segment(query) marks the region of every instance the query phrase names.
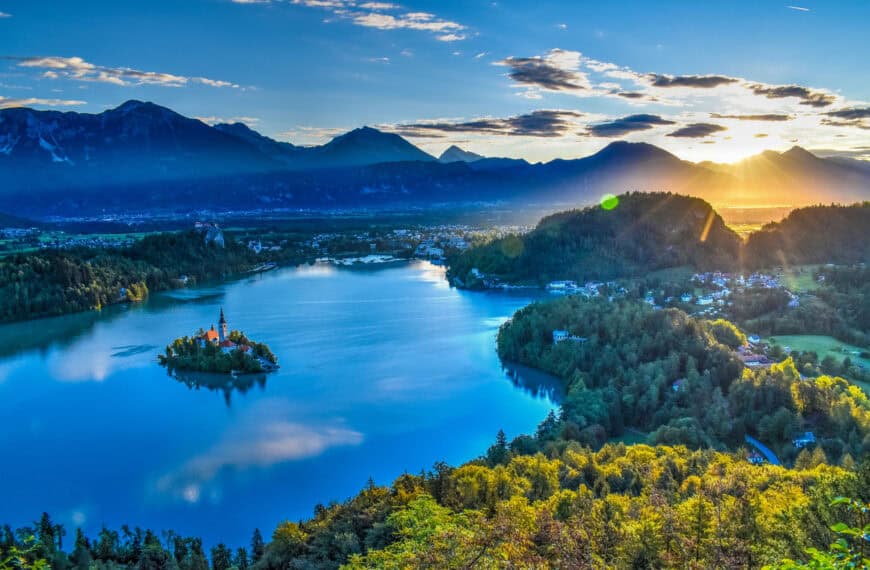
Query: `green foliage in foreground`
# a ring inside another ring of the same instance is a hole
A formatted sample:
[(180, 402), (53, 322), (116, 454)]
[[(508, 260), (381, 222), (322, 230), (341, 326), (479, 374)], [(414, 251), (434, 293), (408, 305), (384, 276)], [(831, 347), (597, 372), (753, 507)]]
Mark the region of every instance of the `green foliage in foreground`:
[(838, 496), (831, 505), (846, 505), (857, 521), (854, 527), (841, 521), (832, 526), (831, 530), (840, 536), (830, 547), (827, 552), (814, 548), (807, 548), (805, 558), (809, 561), (805, 562), (788, 559), (778, 566), (777, 570), (818, 569), (822, 570), (857, 569), (866, 569), (870, 567), (870, 504), (856, 500)]
[[(793, 461), (798, 453), (790, 440), (801, 431), (814, 431), (822, 450), (831, 461), (858, 458), (870, 453), (870, 402), (864, 392), (841, 377), (822, 376), (802, 379), (790, 358), (767, 369), (746, 369), (731, 347), (744, 343), (744, 336), (726, 321), (701, 321), (673, 308), (656, 312), (643, 302), (587, 300), (579, 296), (571, 296), (522, 308), (498, 333), (498, 351), (501, 358), (540, 369), (561, 378), (566, 390), (561, 415), (541, 424), (536, 440), (526, 438), (529, 451), (572, 440), (595, 447), (629, 427), (650, 433), (650, 443), (683, 444), (693, 447), (737, 448), (748, 433), (773, 448), (783, 461)], [(552, 330), (565, 329), (586, 341), (552, 343)]]
[(273, 364), (277, 364), (277, 358), (266, 344), (251, 341), (241, 331), (230, 331), (229, 339), (239, 345), (250, 345), (250, 352), (245, 352), (239, 348), (226, 352), (222, 351), (220, 347), (210, 342), (201, 343), (197, 337), (201, 335), (202, 331), (195, 337), (184, 337), (178, 338), (166, 347), (164, 354), (157, 355), (160, 364), (174, 370), (191, 371), (213, 373), (229, 373), (233, 371), (244, 373), (255, 373), (264, 371), (261, 359)]
[[(440, 463), (430, 472), (399, 477), (389, 488), (370, 484), (347, 502), (317, 507), (311, 520), (280, 523), (267, 544), (256, 530), (249, 549), (231, 549), (221, 543), (210, 550), (212, 570), (338, 569), (471, 568), (754, 568), (808, 558), (807, 548), (825, 551), (848, 528), (860, 528), (862, 513), (831, 504), (837, 497), (852, 496), (866, 502), (870, 483), (870, 461), (855, 472), (825, 465), (800, 470), (750, 465), (739, 456), (706, 450), (693, 451), (684, 447), (607, 445), (597, 452), (573, 444), (554, 456), (519, 454), (502, 442), (485, 457), (454, 469)], [(77, 531), (71, 553), (62, 551), (60, 541), (65, 531), (45, 516), (31, 528), (0, 530), (0, 556), (22, 546), (17, 536), (38, 536), (40, 547), (28, 555), (28, 560), (48, 560), (56, 570), (136, 568), (167, 568), (173, 570), (208, 570), (209, 564), (200, 539), (125, 528), (120, 533), (105, 528), (91, 539)]]

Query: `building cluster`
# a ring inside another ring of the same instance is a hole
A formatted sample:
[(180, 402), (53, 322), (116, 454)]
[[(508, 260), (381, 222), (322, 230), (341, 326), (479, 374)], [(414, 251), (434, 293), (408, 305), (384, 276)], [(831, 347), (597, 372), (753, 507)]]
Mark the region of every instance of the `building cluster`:
[(552, 335), (553, 343), (556, 344), (567, 341), (572, 342), (586, 342), (587, 338), (571, 334), (568, 330), (557, 329), (552, 331)]
[(266, 241), (265, 245), (261, 239), (253, 240), (254, 239), (248, 241), (247, 248), (257, 254), (259, 254), (264, 251), (281, 251), (286, 243), (286, 239), (279, 243)]
[(33, 227), (29, 228), (7, 227), (5, 228), (0, 228), (0, 239), (20, 239), (38, 236), (41, 232), (39, 228)]
[(214, 244), (221, 248), (225, 247), (225, 241), (223, 232), (220, 228), (217, 223), (197, 221), (194, 226), (195, 230), (199, 232), (203, 235), (206, 244)]
[(475, 230), (467, 225), (451, 225), (434, 226), (396, 229), (380, 234), (368, 231), (323, 233), (317, 234), (301, 244), (319, 257), (337, 259), (347, 254), (359, 255), (362, 251), (371, 254), (397, 254), (404, 252), (418, 259), (423, 259), (438, 264), (444, 263), (449, 252), (466, 250), (469, 246), (470, 236)]
[(601, 282), (588, 281), (584, 284), (580, 284), (575, 281), (567, 280), (561, 280), (548, 283), (546, 287), (547, 291), (553, 294), (560, 295), (580, 295), (589, 298), (597, 297), (606, 293), (611, 300), (618, 297), (624, 296), (627, 292), (625, 288), (619, 285), (615, 281)]
[(40, 249), (70, 249), (81, 248), (100, 249), (123, 248), (132, 245), (137, 239), (130, 237), (89, 235), (77, 235), (68, 237), (60, 236), (54, 239), (42, 241), (39, 245)]

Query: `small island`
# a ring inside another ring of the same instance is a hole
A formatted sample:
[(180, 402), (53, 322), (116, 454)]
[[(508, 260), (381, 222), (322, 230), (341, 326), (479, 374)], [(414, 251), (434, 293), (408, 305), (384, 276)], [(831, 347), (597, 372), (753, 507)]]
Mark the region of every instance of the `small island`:
[(199, 330), (195, 336), (178, 338), (166, 347), (165, 353), (158, 356), (159, 363), (171, 370), (178, 370), (225, 374), (240, 374), (269, 372), (278, 369), (277, 359), (268, 346), (248, 339), (244, 333), (236, 330), (230, 331), (222, 308), (221, 308), (218, 329), (213, 324), (209, 330)]

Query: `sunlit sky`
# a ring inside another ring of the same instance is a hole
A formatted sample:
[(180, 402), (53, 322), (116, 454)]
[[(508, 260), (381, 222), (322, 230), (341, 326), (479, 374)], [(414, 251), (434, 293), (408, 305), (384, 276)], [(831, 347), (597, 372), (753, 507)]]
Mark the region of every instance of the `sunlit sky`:
[(466, 0), (449, 1), (407, 0), (400, 3), (359, 0), (0, 0), (0, 107), (28, 106), (97, 113), (129, 99), (150, 100), (206, 122), (242, 121), (268, 136), (298, 144), (319, 144), (344, 131), (366, 124), (399, 133), (435, 155), (453, 143), (484, 155), (522, 157), (534, 161), (585, 156), (616, 140), (651, 142), (689, 160), (733, 161), (766, 149), (784, 150), (796, 144), (818, 152), (870, 159), (870, 44), (867, 37), (870, 1), (627, 2)]

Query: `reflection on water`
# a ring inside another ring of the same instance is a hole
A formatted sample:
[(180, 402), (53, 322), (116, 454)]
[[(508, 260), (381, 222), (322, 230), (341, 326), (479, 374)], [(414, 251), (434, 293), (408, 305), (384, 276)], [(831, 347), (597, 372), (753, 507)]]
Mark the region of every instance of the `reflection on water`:
[(544, 398), (554, 403), (560, 403), (564, 397), (564, 384), (560, 379), (554, 376), (520, 364), (504, 362), (504, 369), (505, 373), (510, 379), (514, 386), (521, 389), (538, 398)]
[(220, 475), (238, 473), (253, 469), (264, 469), (280, 463), (318, 456), (328, 449), (336, 446), (359, 445), (363, 440), (363, 435), (336, 422), (310, 424), (298, 423), (287, 418), (293, 414), (290, 406), (284, 400), (262, 400), (242, 415), (231, 429), (223, 433), (214, 445), (195, 455), (156, 480), (154, 489), (161, 498), (173, 497), (194, 504), (204, 500), (213, 503), (218, 502), (223, 495)]
[(203, 389), (223, 393), (227, 407), (231, 405), (233, 392), (237, 392), (243, 395), (256, 386), (262, 390), (266, 388), (266, 374), (248, 374), (233, 376), (226, 374), (215, 374), (174, 370), (167, 369), (167, 375), (185, 385), (192, 390), (198, 390)]
[(129, 345), (113, 347), (116, 352), (112, 353), (110, 357), (117, 358), (123, 358), (145, 353), (153, 353), (158, 347), (152, 344), (146, 344), (144, 345)]
[[(208, 546), (223, 541), (237, 546), (247, 542), (252, 528), (271, 529), (280, 521), (310, 516), (314, 504), (344, 499), (358, 491), (369, 477), (386, 484), (404, 471), (417, 472), (440, 460), (455, 464), (483, 454), (501, 428), (510, 436), (533, 432), (559, 394), (521, 371), (507, 379), (495, 351), (495, 334), (508, 315), (532, 300), (529, 292), (504, 294), (463, 292), (447, 287), (443, 268), (420, 262), (361, 269), (317, 265), (274, 271), (225, 284), (153, 295), (142, 304), (0, 327), (0, 414), (6, 421), (0, 433), (0, 458), (17, 468), (3, 471), (4, 485), (17, 491), (4, 498), (1, 523), (25, 525), (47, 510), (61, 522), (96, 534), (102, 524), (117, 527), (125, 523), (204, 536)], [(155, 357), (171, 339), (212, 324), (223, 306), (230, 325), (268, 344), (282, 364), (270, 377), (179, 374), (169, 377)]]

